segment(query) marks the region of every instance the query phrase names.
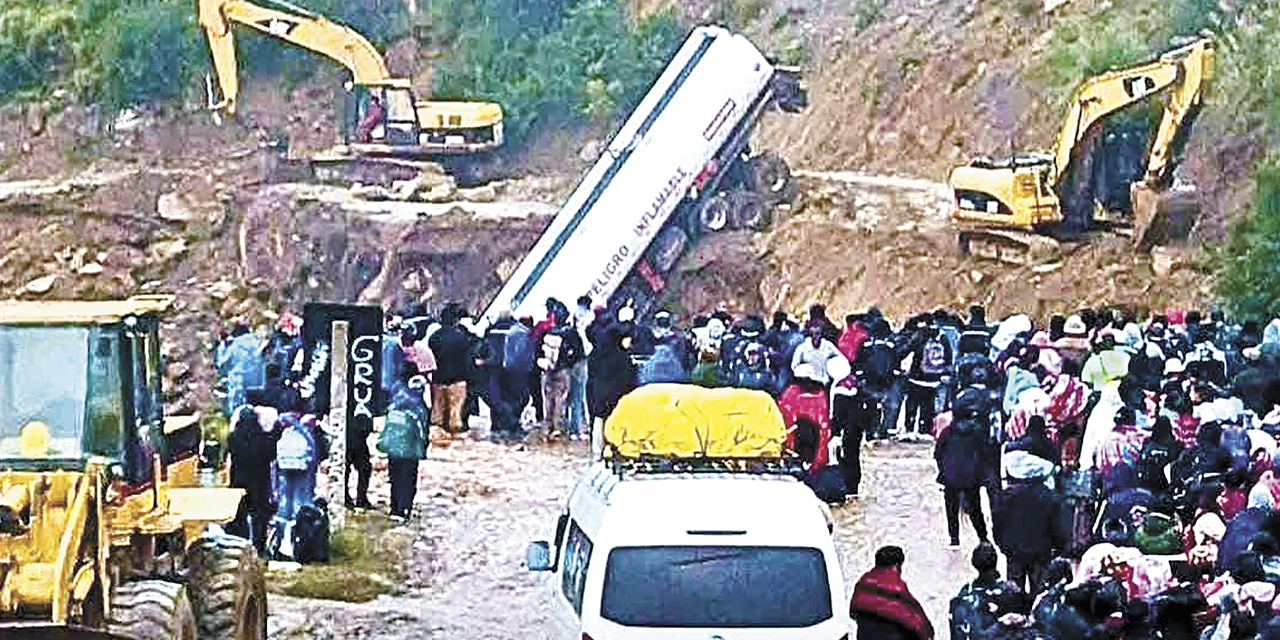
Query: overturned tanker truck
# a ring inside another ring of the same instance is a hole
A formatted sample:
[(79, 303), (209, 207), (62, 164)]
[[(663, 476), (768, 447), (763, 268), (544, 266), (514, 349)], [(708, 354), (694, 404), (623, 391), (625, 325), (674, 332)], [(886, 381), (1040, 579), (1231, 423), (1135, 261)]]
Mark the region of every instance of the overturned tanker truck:
[(751, 154), (747, 142), (762, 113), (771, 108), (794, 114), (808, 105), (796, 70), (773, 65), (748, 39), (719, 27), (706, 26), (695, 29), (577, 187), (487, 308), (481, 322), (492, 323), (501, 309), (510, 309), (518, 315), (540, 316), (549, 296), (570, 303), (585, 294), (596, 304), (629, 302), (641, 317), (651, 312), (680, 256), (704, 235), (728, 229), (763, 229), (771, 224), (774, 208), (791, 197), (790, 173), (785, 163), (774, 153)]

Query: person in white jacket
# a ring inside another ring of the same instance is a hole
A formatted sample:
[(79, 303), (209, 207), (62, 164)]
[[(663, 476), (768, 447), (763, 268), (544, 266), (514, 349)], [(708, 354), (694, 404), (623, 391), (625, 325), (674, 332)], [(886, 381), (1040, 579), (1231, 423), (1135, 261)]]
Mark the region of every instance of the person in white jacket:
[(810, 322), (806, 326), (807, 339), (795, 349), (791, 362), (791, 370), (794, 377), (810, 378), (827, 388), (832, 383), (828, 369), (828, 362), (833, 359), (846, 360), (833, 343), (824, 339), (822, 334), (823, 328), (821, 324), (816, 322)]

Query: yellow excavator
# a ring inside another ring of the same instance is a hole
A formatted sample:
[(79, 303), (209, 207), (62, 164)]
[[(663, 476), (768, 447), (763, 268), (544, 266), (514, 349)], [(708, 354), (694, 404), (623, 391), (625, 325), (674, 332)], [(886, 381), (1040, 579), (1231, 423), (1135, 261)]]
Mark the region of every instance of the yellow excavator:
[[(1201, 38), (1160, 55), (1156, 60), (1088, 78), (1074, 94), (1066, 118), (1058, 133), (1052, 153), (1018, 153), (1004, 160), (978, 159), (952, 170), (948, 181), (956, 202), (952, 217), (961, 252), (1021, 265), (1054, 259), (1061, 253), (1056, 237), (1074, 237), (1095, 226), (1131, 226), (1136, 246), (1145, 247), (1188, 234), (1200, 204), (1192, 186), (1174, 184), (1174, 169), (1196, 115), (1201, 109), (1213, 70), (1214, 42)], [(1162, 91), (1169, 90), (1155, 137), (1147, 136), (1145, 125), (1125, 128), (1107, 118)]]
[(236, 113), (239, 88), (233, 26), (242, 25), (332, 59), (347, 68), (351, 74), (341, 111), (338, 145), (310, 160), (318, 175), (349, 168), (356, 169), (353, 179), (380, 169), (412, 178), (423, 159), (440, 161), (447, 166), (465, 169), (471, 160), (499, 148), (503, 143), (503, 111), (499, 104), (484, 102), (446, 101), (417, 101), (408, 79), (392, 77), (380, 52), (363, 36), (351, 28), (281, 0), (264, 0), (271, 8), (242, 0), (197, 0), (198, 19), (208, 39), (217, 86), (208, 78), (209, 106), (217, 120)]

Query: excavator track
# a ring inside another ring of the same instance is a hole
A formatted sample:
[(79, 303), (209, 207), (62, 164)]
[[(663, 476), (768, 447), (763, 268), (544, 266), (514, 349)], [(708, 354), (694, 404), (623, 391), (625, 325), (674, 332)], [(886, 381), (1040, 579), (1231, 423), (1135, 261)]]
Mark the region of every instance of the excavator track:
[(1053, 238), (1031, 232), (990, 228), (970, 228), (957, 231), (957, 242), (960, 253), (1011, 264), (1028, 265), (1051, 262), (1060, 258), (1062, 254), (1061, 245)]

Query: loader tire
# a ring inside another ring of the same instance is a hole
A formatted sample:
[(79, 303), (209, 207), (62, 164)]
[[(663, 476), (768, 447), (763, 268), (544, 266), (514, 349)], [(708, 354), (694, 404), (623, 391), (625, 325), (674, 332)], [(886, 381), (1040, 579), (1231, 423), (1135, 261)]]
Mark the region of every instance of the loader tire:
[(193, 602), (201, 640), (266, 640), (266, 599), (265, 580), (257, 552), (250, 542), (237, 536), (205, 534), (190, 546), (187, 558), (187, 583), (193, 596)]
[(191, 603), (185, 586), (181, 583), (162, 580), (142, 580), (117, 586), (112, 600), (107, 629), (112, 635), (137, 640), (197, 640), (197, 628)]

